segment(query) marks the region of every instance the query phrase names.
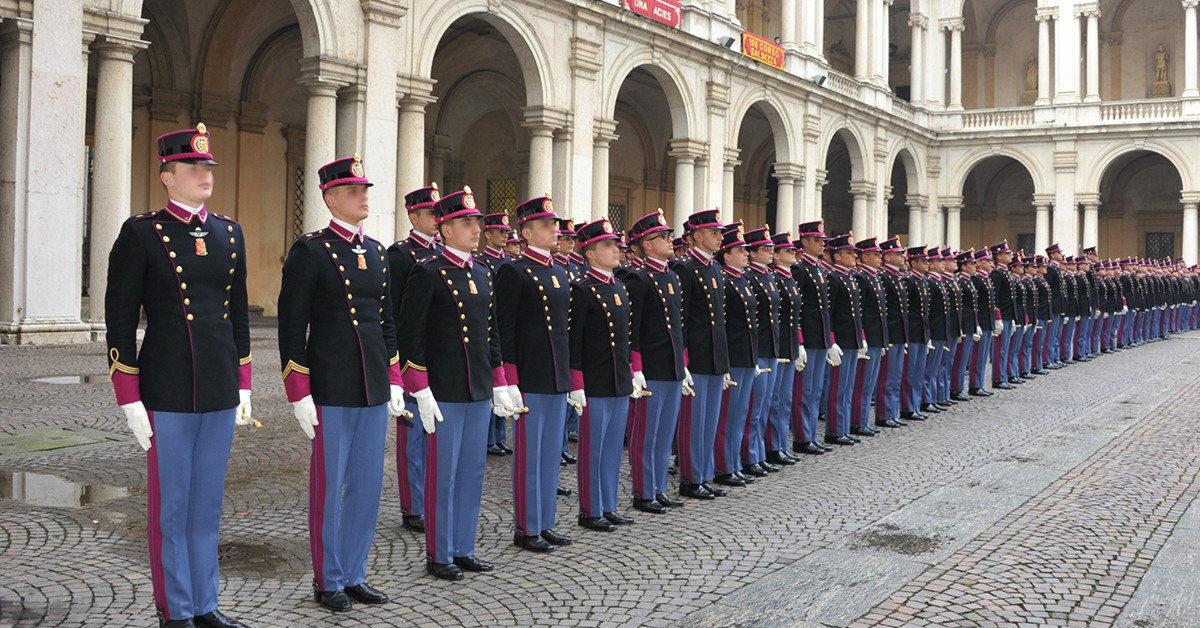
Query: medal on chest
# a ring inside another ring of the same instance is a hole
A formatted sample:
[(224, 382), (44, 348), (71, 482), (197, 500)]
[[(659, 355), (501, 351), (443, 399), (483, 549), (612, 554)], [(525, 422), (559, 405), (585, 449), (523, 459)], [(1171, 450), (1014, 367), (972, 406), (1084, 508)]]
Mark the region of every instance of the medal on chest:
[(357, 254), (357, 266), (359, 270), (367, 270), (367, 264), (364, 255), (367, 251), (360, 246), (357, 246), (351, 251)]
[(714, 289), (718, 289), (718, 286), (715, 278), (716, 277), (712, 278), (712, 288)]
[(614, 294), (614, 298), (616, 306), (621, 306), (622, 304), (619, 294)]
[(554, 287), (556, 289), (561, 287), (556, 275), (555, 275), (553, 276), (552, 277), (552, 283)]
[(668, 286), (668, 290), (669, 294), (675, 294), (674, 285), (673, 283), (669, 283)]
[(197, 256), (206, 256), (208, 253), (204, 238), (207, 234), (207, 232), (202, 231), (198, 225), (192, 232), (188, 233), (195, 238), (195, 251)]
[(468, 283), (469, 290), (471, 294), (478, 294), (477, 288), (475, 283), (473, 280), (469, 280)]

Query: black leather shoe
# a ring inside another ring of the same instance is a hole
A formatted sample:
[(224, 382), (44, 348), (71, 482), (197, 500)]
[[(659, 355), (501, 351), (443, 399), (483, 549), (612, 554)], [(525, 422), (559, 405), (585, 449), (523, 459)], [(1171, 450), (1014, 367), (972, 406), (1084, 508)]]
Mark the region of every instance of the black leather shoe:
[(878, 432), (868, 427), (851, 427), (851, 433), (860, 436), (871, 437), (875, 436)]
[(757, 477), (763, 477), (767, 476), (769, 472), (763, 468), (758, 464), (747, 464), (743, 466), (742, 472), (743, 474)]
[(204, 615), (200, 615), (193, 618), (195, 625), (199, 627), (208, 628), (248, 628), (245, 624), (238, 622), (218, 611), (216, 610)]
[(769, 473), (775, 473), (781, 471), (783, 468), (765, 461), (758, 463), (759, 468), (760, 467)]
[(754, 483), (756, 480), (756, 478), (752, 476), (746, 475), (740, 471), (735, 471), (732, 476), (743, 481), (747, 485)]
[(971, 397), (961, 391), (956, 391), (951, 394), (951, 399), (957, 401), (970, 401)]
[(412, 531), (422, 533), (425, 531), (425, 524), (423, 515), (402, 515), (402, 523), (403, 527)]
[(1061, 368), (1062, 368), (1060, 364), (1053, 362), (1044, 365), (1045, 370), (1046, 369), (1057, 370)]
[(159, 624), (160, 628), (197, 628), (197, 626), (193, 620), (195, 618), (190, 618), (179, 620), (166, 620), (159, 617)]
[(704, 500), (711, 500), (716, 497), (701, 484), (693, 484), (681, 481), (679, 489), (679, 495), (686, 497)]
[(666, 507), (655, 499), (643, 499), (638, 497), (634, 497), (633, 502), (634, 508), (641, 511), (653, 514), (661, 514), (666, 512)]
[(983, 397), (991, 396), (995, 394), (982, 388), (973, 388), (969, 388), (968, 393), (970, 396)]
[(953, 407), (951, 406), (957, 405), (957, 401), (948, 398), (941, 400), (937, 400), (936, 404), (948, 408)]
[(490, 445), (487, 450), (488, 455), (498, 456), (502, 456), (507, 455), (504, 450), (497, 445)]
[(579, 526), (590, 530), (604, 532), (611, 532), (615, 530), (616, 526), (604, 517), (590, 517), (582, 513), (578, 515), (577, 521)]
[(453, 564), (434, 563), (427, 558), (426, 565), (426, 572), (440, 579), (455, 581), (464, 579), (463, 571), (457, 566)]
[(1015, 387), (1007, 382), (1003, 381), (999, 382), (993, 382), (992, 387), (993, 389), (1008, 390), (1014, 389)]
[(714, 480), (718, 484), (723, 486), (738, 487), (742, 487), (746, 486), (746, 482), (732, 474), (718, 474)]
[(682, 500), (678, 500), (671, 498), (665, 493), (660, 493), (654, 499), (661, 505), (668, 508), (676, 508), (684, 506), (684, 502)]
[(847, 436), (841, 436), (825, 435), (825, 443), (835, 444), (845, 446), (851, 446), (856, 443)]
[(610, 522), (616, 525), (629, 525), (635, 522), (634, 518), (623, 515), (614, 511), (613, 511), (603, 513), (603, 517)]
[(540, 553), (544, 553), (552, 551), (555, 548), (548, 542), (540, 536), (526, 536), (518, 533), (514, 537), (514, 545), (520, 548)]
[(899, 428), (903, 425), (896, 420), (892, 419), (886, 419), (881, 421), (877, 420), (875, 425), (879, 427), (894, 428)]
[(472, 572), (489, 572), (494, 569), (494, 565), (490, 562), (479, 559), (474, 556), (454, 557), (454, 565), (458, 567), (463, 571)]
[(512, 455), (514, 452), (513, 448), (503, 442), (500, 442), (495, 445), (502, 450), (507, 455)]
[(800, 443), (794, 443), (793, 450), (799, 453), (813, 455), (822, 455), (826, 452), (824, 448), (812, 442), (802, 442)]
[(1008, 384), (1012, 384), (1019, 385), (1027, 382), (1019, 377), (1013, 377), (1008, 380)]
[(389, 601), (388, 596), (382, 592), (363, 582), (362, 584), (345, 588), (345, 593), (354, 600), (366, 604), (382, 604)]
[(562, 460), (568, 464), (577, 464), (577, 457), (569, 453), (564, 451), (561, 455)]
[(1032, 370), (1031, 372), (1022, 373), (1019, 375), (1022, 379), (1029, 380), (1033, 380), (1037, 377)]
[(714, 486), (710, 483), (706, 481), (701, 483), (701, 487), (702, 486), (713, 495), (716, 497), (723, 497), (728, 495), (728, 492), (726, 490), (718, 488)]
[(314, 581), (314, 600), (321, 606), (329, 610), (336, 612), (349, 612), (352, 608), (352, 604), (350, 599), (343, 590), (331, 591), (320, 591)]
[(904, 420), (923, 421), (928, 419), (928, 416), (918, 411), (914, 412), (902, 411), (901, 414), (901, 418)]
[(573, 538), (561, 534), (552, 529), (542, 531), (541, 537), (552, 545), (557, 546), (563, 546), (573, 544)]
[(856, 444), (861, 443), (861, 439), (849, 434), (848, 434), (844, 436)]
[(935, 404), (921, 404), (920, 409), (921, 412), (931, 414), (941, 413), (944, 410)]
[(783, 466), (790, 466), (795, 464), (796, 460), (790, 456), (786, 452), (779, 450), (781, 451), (769, 451), (767, 454), (767, 460), (774, 465)]
[(1045, 368), (1040, 368), (1033, 371), (1033, 374), (1040, 375), (1048, 375), (1050, 371), (1043, 369)]
[(569, 496), (572, 494), (572, 490), (568, 488), (563, 487), (559, 484), (557, 487), (557, 495), (562, 496)]

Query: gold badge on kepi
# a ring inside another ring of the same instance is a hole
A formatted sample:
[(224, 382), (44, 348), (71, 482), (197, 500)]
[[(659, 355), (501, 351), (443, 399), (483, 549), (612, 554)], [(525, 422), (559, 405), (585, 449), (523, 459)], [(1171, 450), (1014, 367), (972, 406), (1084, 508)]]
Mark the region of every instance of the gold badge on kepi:
[(200, 123), (197, 128), (198, 133), (194, 135), (191, 141), (191, 147), (195, 153), (209, 153), (209, 143), (204, 124)]
[(610, 222), (605, 218), (602, 224), (605, 233), (610, 234), (614, 233), (613, 227)]
[(353, 158), (353, 161), (351, 167), (351, 173), (357, 178), (365, 178), (365, 174), (361, 159), (361, 157), (356, 153)]
[(440, 193), (436, 182), (432, 182), (431, 187), (432, 189), (430, 194), (432, 202), (437, 202), (440, 198)]
[(553, 213), (554, 211), (552, 201), (548, 198), (543, 201), (542, 207), (544, 211), (548, 213)]
[(507, 226), (511, 223), (509, 223), (509, 218), (507, 214), (506, 214), (502, 216), (501, 221), (503, 225)]

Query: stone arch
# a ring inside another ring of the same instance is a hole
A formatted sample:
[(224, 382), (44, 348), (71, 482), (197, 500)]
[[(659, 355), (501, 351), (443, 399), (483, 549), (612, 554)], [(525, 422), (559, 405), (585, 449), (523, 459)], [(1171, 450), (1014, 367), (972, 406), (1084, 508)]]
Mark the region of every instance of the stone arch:
[(922, 179), (920, 175), (921, 166), (917, 158), (917, 152), (904, 142), (896, 144), (887, 162), (889, 166), (887, 172), (891, 172), (898, 160), (903, 165), (909, 193), (914, 194), (923, 193)]
[(555, 102), (553, 90), (555, 85), (551, 71), (550, 56), (541, 44), (545, 39), (536, 32), (532, 24), (520, 13), (507, 4), (494, 5), (486, 0), (471, 0), (452, 4), (453, 10), (427, 12), (422, 21), (415, 25), (414, 32), (426, 34), (418, 41), (416, 66), (419, 76), (431, 78), (435, 56), (440, 43), (452, 25), (460, 18), (470, 16), (486, 22), (500, 33), (509, 45), (519, 62), (524, 80), (527, 106), (549, 105)]
[[(204, 31), (195, 66), (196, 92), (234, 97), (244, 89), (244, 78), (265, 44), (289, 27), (293, 27), (303, 44), (305, 38), (303, 23), (293, 9), (294, 3), (284, 0), (269, 0), (249, 3), (226, 0), (216, 8)], [(246, 28), (246, 23), (263, 22), (263, 28), (251, 30)], [(304, 55), (309, 49), (304, 45)]]
[(1088, 175), (1084, 182), (1083, 190), (1087, 192), (1098, 192), (1105, 173), (1118, 159), (1130, 152), (1145, 151), (1156, 153), (1167, 159), (1175, 168), (1181, 179), (1184, 190), (1196, 189), (1194, 170), (1188, 155), (1171, 144), (1154, 140), (1137, 139), (1139, 140), (1129, 140), (1113, 145), (1096, 155), (1092, 167), (1087, 169)]
[(1010, 145), (980, 147), (966, 154), (960, 159), (952, 160), (952, 165), (945, 179), (948, 183), (946, 194), (953, 196), (961, 194), (967, 177), (976, 165), (990, 157), (1001, 156), (1009, 157), (1022, 164), (1030, 174), (1034, 185), (1034, 193), (1040, 194), (1046, 191), (1047, 186), (1043, 180), (1044, 173), (1038, 160), (1024, 151)]
[(822, 133), (820, 144), (822, 148), (822, 164), (830, 149), (834, 137), (840, 137), (848, 149), (851, 166), (851, 180), (865, 180), (869, 172), (869, 160), (865, 151), (866, 144), (861, 131), (848, 119), (842, 118), (827, 126), (826, 131)]
[[(523, 91), (509, 76), (495, 70), (485, 69), (470, 72), (460, 78), (444, 92), (440, 99), (434, 129), (435, 134), (452, 137), (451, 155), (459, 155), (465, 138), (463, 133), (451, 133), (451, 130), (469, 129), (478, 119), (494, 111), (501, 110), (508, 114), (512, 127), (511, 131), (516, 138), (527, 139), (520, 126)], [(487, 96), (484, 98), (471, 98), (473, 94)]]
[[(1037, 0), (1011, 0), (999, 8), (989, 22), (986, 31), (984, 41), (989, 44), (994, 44), (997, 30), (1002, 22), (1011, 12), (1024, 5), (1036, 5)], [(1035, 29), (1033, 18), (1033, 11), (1028, 16), (1031, 24), (1031, 28)]]
[(626, 77), (635, 69), (643, 69), (657, 80), (666, 98), (671, 114), (672, 135), (674, 139), (694, 138), (702, 135), (693, 129), (693, 125), (698, 124), (697, 117), (692, 111), (694, 100), (686, 89), (687, 83), (682, 72), (670, 62), (647, 47), (634, 47), (613, 62), (610, 72), (602, 83), (602, 89), (607, 90), (604, 101), (603, 117), (612, 119), (614, 113), (620, 89)]
[(728, 118), (734, 123), (728, 126), (730, 134), (727, 145), (736, 146), (743, 120), (751, 108), (757, 106), (759, 110), (767, 119), (770, 125), (775, 145), (776, 162), (793, 163), (793, 135), (790, 122), (782, 113), (788, 109), (774, 95), (759, 87), (745, 95), (739, 103), (731, 109), (732, 115)]

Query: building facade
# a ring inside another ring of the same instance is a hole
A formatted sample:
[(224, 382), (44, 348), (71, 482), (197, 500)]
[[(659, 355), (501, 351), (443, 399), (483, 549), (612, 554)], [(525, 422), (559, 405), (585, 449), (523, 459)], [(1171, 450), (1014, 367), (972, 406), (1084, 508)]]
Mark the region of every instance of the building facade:
[(0, 341), (7, 343), (77, 342), (102, 334), (108, 249), (126, 217), (165, 205), (153, 148), (158, 134), (205, 122), (220, 166), (210, 210), (238, 219), (247, 234), (250, 302), (273, 315), (283, 260), (294, 237), (329, 220), (317, 189), (317, 168), (336, 157), (359, 153), (373, 182), (368, 232), (386, 242), (408, 233), (402, 195), (433, 180), (445, 190), (471, 186), (487, 211), (507, 211), (526, 198), (550, 192), (560, 213), (582, 219), (609, 216), (619, 228), (661, 206), (676, 226), (697, 207), (721, 207), (723, 218), (783, 231), (820, 216), (831, 233), (901, 236), (911, 243), (981, 246), (1005, 238), (1030, 252), (1057, 241), (1069, 253), (1097, 243), (1105, 256), (1179, 256), (1197, 264), (1197, 208), (1200, 203), (1200, 94), (1198, 88), (1196, 0), (442, 0), (0, 0)]

